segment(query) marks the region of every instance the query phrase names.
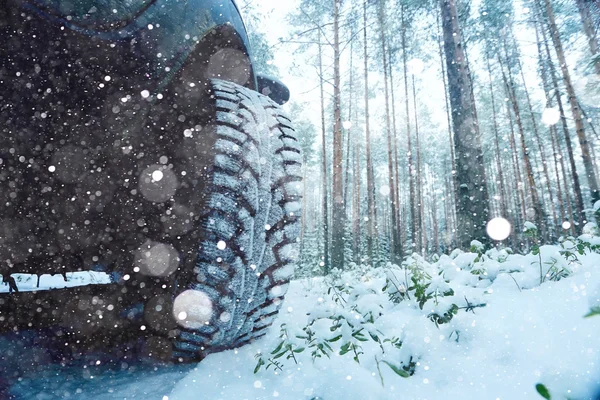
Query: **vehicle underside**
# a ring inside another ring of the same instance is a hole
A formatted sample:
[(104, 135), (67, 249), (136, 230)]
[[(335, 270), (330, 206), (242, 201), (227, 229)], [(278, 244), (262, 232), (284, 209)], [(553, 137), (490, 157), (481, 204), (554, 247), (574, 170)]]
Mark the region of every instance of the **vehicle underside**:
[[(297, 180), (298, 153), (289, 119), (278, 111), (275, 103), (255, 91), (278, 82), (258, 78), (253, 70), (241, 19), (231, 1), (217, 11), (202, 7), (207, 1), (196, 1), (199, 11), (176, 27), (175, 19), (162, 16), (156, 2), (142, 2), (142, 11), (125, 21), (110, 21), (109, 26), (90, 23), (89, 10), (75, 18), (54, 15), (49, 2), (26, 3), (11, 1), (0, 6), (0, 205), (0, 272), (13, 293), (0, 294), (0, 331), (50, 328), (59, 339), (67, 334), (97, 349), (130, 336), (143, 341), (143, 352), (162, 358), (182, 361), (199, 358), (206, 352), (243, 344), (260, 335), (277, 312), (281, 292), (270, 294), (273, 288), (286, 286), (290, 273), (276, 274), (294, 261), (278, 255), (278, 250), (295, 243), (295, 216), (285, 212), (299, 197), (296, 190), (285, 186)], [(48, 290), (18, 291), (17, 274), (61, 274), (66, 282), (75, 271), (98, 271), (107, 277), (102, 283)], [(261, 128), (267, 136), (277, 129), (279, 144), (259, 138)], [(270, 155), (274, 161), (268, 176), (258, 165)], [(268, 208), (257, 202), (261, 196), (277, 204)], [(249, 299), (257, 305), (241, 308), (234, 303)], [(205, 302), (209, 307), (194, 314), (195, 307)], [(185, 13), (187, 9), (176, 6), (172, 13)], [(257, 225), (274, 227), (266, 233)], [(251, 293), (243, 291), (246, 285), (255, 287)], [(233, 216), (227, 211), (244, 209)], [(169, 34), (157, 35), (163, 28)], [(254, 197), (243, 193), (254, 191)]]

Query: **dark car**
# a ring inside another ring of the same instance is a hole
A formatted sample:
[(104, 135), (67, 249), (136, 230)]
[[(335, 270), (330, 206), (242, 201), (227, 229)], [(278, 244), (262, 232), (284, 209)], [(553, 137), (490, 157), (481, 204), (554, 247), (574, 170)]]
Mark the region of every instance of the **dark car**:
[(277, 313), (293, 272), (299, 230), (301, 157), (291, 122), (278, 106), (288, 100), (289, 93), (283, 84), (254, 71), (246, 30), (233, 0), (2, 0), (0, 4), (0, 270), (7, 283), (18, 274), (63, 274), (65, 281), (73, 271), (104, 271), (111, 281), (68, 288), (17, 292), (19, 281), (0, 297), (0, 330), (35, 329), (49, 331), (64, 345), (65, 338), (86, 348), (101, 349), (133, 339), (131, 351), (164, 359), (180, 361), (197, 360), (209, 352), (240, 346), (264, 335)]

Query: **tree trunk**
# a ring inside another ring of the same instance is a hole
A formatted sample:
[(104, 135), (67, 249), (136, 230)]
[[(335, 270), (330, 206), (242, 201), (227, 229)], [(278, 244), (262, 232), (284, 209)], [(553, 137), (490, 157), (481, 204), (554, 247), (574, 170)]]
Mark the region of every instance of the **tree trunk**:
[[(344, 183), (343, 188), (344, 190), (344, 194), (343, 198), (345, 207), (349, 206), (348, 205), (348, 194), (350, 185), (350, 181), (351, 141), (352, 125), (350, 128), (345, 130), (346, 142), (346, 157), (344, 175)], [(354, 73), (353, 64), (353, 40), (351, 40), (350, 45), (350, 76), (349, 85), (348, 108), (348, 121), (352, 120), (351, 119), (353, 102), (354, 98), (353, 93)], [(346, 208), (346, 216), (348, 211)]]
[[(557, 219), (556, 209), (552, 192), (551, 183), (544, 148), (539, 132), (536, 116), (535, 116), (530, 96), (520, 58), (520, 56), (517, 56), (517, 65), (519, 69), (524, 91), (525, 91), (527, 104), (531, 119), (535, 140), (542, 165), (543, 172), (549, 194), (550, 208), (553, 220), (553, 225), (556, 225)], [(545, 223), (545, 210), (543, 196), (542, 194), (542, 199), (539, 200), (542, 207), (542, 217)], [(515, 49), (517, 49), (517, 43), (511, 28), (511, 36)], [(555, 229), (546, 229), (547, 233), (552, 235)], [(544, 187), (541, 183), (539, 187)]]
[(414, 75), (412, 75), (413, 107), (415, 122), (415, 134), (416, 172), (416, 190), (419, 227), (420, 234), (418, 243), (417, 250), (423, 253), (427, 250), (427, 237), (425, 215), (423, 189), (421, 152), (419, 130), (418, 114), (415, 81)]
[[(507, 94), (512, 106), (519, 133), (521, 149), (525, 166), (525, 175), (527, 179), (528, 192), (531, 197), (530, 205), (535, 215), (526, 212), (526, 218), (531, 219), (533, 218), (537, 227), (540, 232), (544, 231), (545, 227), (543, 223), (543, 215), (544, 213), (543, 206), (539, 197), (538, 192), (528, 148), (525, 142), (525, 134), (517, 98), (516, 92), (509, 61), (505, 42), (503, 46), (505, 58), (507, 73), (502, 69), (502, 75)], [(498, 56), (501, 67), (502, 67), (502, 62), (499, 54)]]
[(488, 194), (479, 129), (478, 124), (474, 116), (474, 105), (472, 101), (471, 90), (472, 84), (467, 68), (462, 36), (459, 25), (458, 15), (455, 0), (440, 0), (449, 90), (452, 109), (452, 115), (457, 168), (457, 231), (458, 243), (461, 248), (468, 249), (472, 240), (476, 239), (483, 242), (489, 242), (485, 231), (485, 227), (488, 220)]
[(390, 256), (392, 263), (397, 263), (399, 259), (401, 246), (398, 232), (397, 213), (396, 207), (398, 207), (396, 184), (394, 180), (394, 159), (390, 112), (388, 83), (389, 79), (388, 74), (388, 66), (386, 46), (385, 21), (385, 11), (386, 5), (383, 0), (379, 4), (378, 13), (381, 37), (382, 55), (384, 77), (385, 113), (386, 129), (387, 133), (388, 173), (388, 180), (390, 192), (390, 211), (391, 227), (390, 250)]
[(352, 222), (353, 238), (353, 248), (354, 262), (358, 264), (361, 262), (360, 258), (361, 247), (360, 249), (361, 239), (361, 184), (360, 161), (360, 154), (358, 140), (356, 140), (354, 144), (354, 153), (355, 157), (354, 164), (354, 189), (353, 193), (354, 197), (353, 204), (353, 213), (352, 211), (353, 218)]
[(517, 209), (519, 205), (521, 211), (519, 220), (522, 222), (526, 217), (526, 202), (524, 192), (524, 184), (521, 169), (521, 163), (519, 153), (516, 144), (513, 119), (509, 106), (506, 103), (506, 112), (508, 117), (510, 129), (510, 134), (509, 141), (511, 149), (511, 156), (515, 174), (515, 194)]
[[(549, 0), (543, 0), (545, 5), (546, 14), (548, 25), (553, 43), (556, 51), (567, 92), (568, 98), (575, 123), (580, 146), (582, 153), (583, 162), (591, 192), (592, 203), (600, 199), (600, 194), (596, 175), (591, 157), (589, 144), (587, 140), (582, 114), (575, 93), (559, 33), (556, 24), (553, 8)], [(583, 212), (583, 209), (579, 211)]]
[(436, 12), (436, 20), (438, 32), (438, 44), (440, 61), (441, 65), (442, 79), (444, 88), (445, 106), (446, 110), (448, 134), (450, 150), (451, 171), (450, 172), (451, 177), (450, 184), (450, 191), (451, 197), (448, 198), (451, 213), (447, 216), (451, 218), (448, 223), (450, 224), (450, 232), (453, 232), (454, 228), (455, 213), (456, 209), (455, 204), (456, 182), (455, 178), (457, 170), (456, 169), (456, 165), (452, 132), (451, 109), (448, 97), (448, 87), (446, 79), (446, 72), (444, 60), (444, 54), (443, 50), (441, 28), (439, 22), (439, 16)]
[(324, 256), (323, 260), (324, 274), (327, 275), (330, 269), (329, 248), (329, 229), (328, 206), (328, 190), (327, 167), (327, 145), (326, 138), (325, 115), (324, 86), (321, 37), (319, 32), (318, 48), (319, 50), (318, 56), (319, 60), (320, 86), (321, 112), (322, 150), (322, 201), (323, 229), (323, 240)]
[(343, 172), (342, 168), (343, 156), (343, 147), (341, 117), (341, 98), (340, 57), (339, 30), (339, 0), (333, 0), (334, 8), (334, 90), (333, 100), (334, 114), (333, 139), (333, 176), (332, 199), (333, 208), (332, 211), (332, 247), (331, 256), (332, 266), (335, 268), (343, 269), (344, 259), (344, 222), (345, 208), (343, 198)]
[(501, 153), (499, 145), (499, 137), (495, 99), (494, 90), (492, 79), (492, 74), (489, 56), (486, 50), (486, 59), (489, 82), (489, 87), (491, 99), (493, 122), (494, 139), (496, 155), (496, 164), (498, 171), (499, 197), (498, 202), (501, 216), (505, 218), (507, 217), (506, 202), (506, 193), (504, 183), (504, 177), (501, 162)]
[(395, 89), (392, 64), (391, 59), (391, 51), (388, 45), (389, 61), (390, 59), (389, 73), (390, 79), (392, 118), (394, 153), (394, 180), (396, 183), (396, 199), (397, 203), (396, 208), (398, 228), (397, 226), (400, 243), (399, 250), (401, 258), (404, 252), (403, 246), (406, 240), (406, 231), (402, 225), (402, 219), (401, 211), (403, 203), (401, 195), (400, 184), (401, 180), (400, 179), (398, 161), (398, 140), (396, 120), (395, 95)]
[[(556, 126), (549, 126), (549, 133), (551, 140), (553, 160), (557, 185), (557, 193), (560, 218), (560, 222), (555, 215), (555, 221), (558, 230), (566, 216), (564, 204), (563, 202), (562, 187), (559, 172), (559, 168), (557, 156), (558, 153), (556, 139)], [(537, 22), (534, 19), (533, 23), (535, 31), (538, 56), (538, 65), (546, 102), (546, 108), (550, 108), (551, 106), (550, 86), (548, 80), (548, 72), (546, 64), (544, 61), (538, 26)]]
[(374, 176), (371, 149), (371, 144), (369, 120), (369, 95), (368, 72), (368, 55), (367, 14), (367, 0), (365, 0), (363, 4), (364, 34), (364, 59), (365, 111), (365, 129), (367, 174), (367, 186), (368, 230), (367, 241), (369, 260), (373, 265), (378, 250), (375, 248), (377, 231), (376, 226), (376, 219), (375, 197)]
[[(557, 72), (551, 54), (546, 33), (542, 25), (540, 17), (540, 22), (541, 32), (546, 54), (548, 66), (552, 83), (554, 89), (554, 93), (561, 117), (562, 128), (565, 140), (566, 151), (569, 161), (577, 211), (580, 220), (584, 221), (586, 217), (584, 211), (584, 206), (583, 197), (580, 184), (579, 176), (577, 172), (572, 144), (571, 137), (565, 116), (566, 115), (559, 88)], [(562, 156), (561, 161), (563, 172), (566, 173)], [(568, 181), (565, 179), (565, 188), (568, 188)], [(568, 190), (565, 189), (565, 195), (569, 198)], [(574, 215), (571, 211), (570, 218), (574, 218)], [(536, 14), (541, 15), (541, 8)], [(557, 139), (557, 144), (559, 143)]]
[(418, 241), (419, 230), (418, 217), (416, 209), (415, 184), (414, 181), (414, 167), (412, 150), (411, 127), (410, 121), (409, 98), (408, 72), (407, 57), (406, 32), (405, 7), (404, 5), (401, 6), (402, 38), (403, 64), (403, 69), (405, 92), (406, 118), (407, 139), (408, 167), (410, 205), (411, 235), (413, 243), (413, 249)]

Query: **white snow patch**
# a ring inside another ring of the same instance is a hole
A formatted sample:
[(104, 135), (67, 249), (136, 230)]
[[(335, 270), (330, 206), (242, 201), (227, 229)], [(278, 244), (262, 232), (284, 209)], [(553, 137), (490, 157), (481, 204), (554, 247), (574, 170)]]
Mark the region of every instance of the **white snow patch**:
[[(399, 337), (403, 343), (400, 349), (387, 349), (385, 355), (380, 352), (379, 345), (370, 340), (361, 343), (363, 354), (358, 365), (351, 355), (326, 357), (312, 361), (308, 350), (296, 355), (299, 365), (282, 356), (283, 371), (261, 369), (255, 376), (253, 369), (257, 352), (267, 355), (280, 343), (278, 325), (285, 324), (292, 343), (304, 343), (295, 337), (309, 322), (309, 313), (313, 316), (345, 313), (327, 292), (328, 287), (322, 279), (292, 282), (283, 307), (293, 311), (280, 314), (274, 327), (264, 339), (239, 349), (210, 355), (199, 364), (197, 369), (180, 382), (169, 396), (171, 400), (191, 398), (201, 391), (206, 398), (232, 398), (269, 399), (275, 391), (281, 399), (323, 398), (330, 400), (363, 399), (436, 399), (441, 397), (451, 399), (514, 399), (539, 398), (534, 385), (543, 383), (555, 398), (590, 398), (600, 387), (600, 337), (596, 334), (600, 328), (600, 317), (584, 318), (591, 305), (600, 304), (600, 272), (596, 267), (600, 262), (600, 253), (587, 253), (579, 258), (582, 264), (572, 275), (559, 281), (548, 281), (539, 286), (539, 266), (534, 255), (515, 255), (496, 250), (487, 252), (482, 261), (473, 265), (476, 254), (458, 253), (454, 259), (444, 255), (438, 263), (423, 265), (424, 270), (467, 268), (461, 272), (476, 279), (467, 281), (459, 275), (448, 282), (437, 275), (431, 285), (439, 291), (449, 285), (455, 292), (454, 296), (441, 298), (438, 307), (430, 300), (422, 310), (412, 307), (409, 302), (392, 303), (381, 289), (386, 281), (384, 269), (343, 274), (339, 281), (348, 283), (354, 288), (347, 301), (358, 295), (355, 305), (359, 313), (348, 313), (345, 317), (365, 321), (361, 314), (376, 313), (375, 323), (363, 325), (382, 337)], [(472, 311), (460, 310), (449, 323), (436, 326), (426, 316), (433, 309), (443, 309), (450, 302), (466, 307), (465, 297), (472, 304), (487, 304)], [(416, 363), (414, 375), (408, 378), (399, 377), (382, 360), (398, 365), (412, 356)], [(330, 337), (331, 320), (318, 320), (311, 326), (317, 337)], [(560, 256), (561, 247), (542, 245), (541, 252), (544, 263)], [(494, 270), (495, 278), (480, 280), (469, 272), (471, 268)], [(260, 381), (260, 390), (254, 385)], [(375, 355), (379, 362), (380, 377)]]

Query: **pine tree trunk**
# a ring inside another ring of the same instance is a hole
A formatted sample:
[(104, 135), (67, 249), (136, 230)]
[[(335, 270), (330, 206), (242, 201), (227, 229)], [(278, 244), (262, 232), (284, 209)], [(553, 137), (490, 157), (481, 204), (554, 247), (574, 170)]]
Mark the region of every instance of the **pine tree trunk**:
[(358, 264), (360, 263), (361, 225), (361, 184), (360, 161), (360, 153), (357, 139), (354, 144), (354, 154), (355, 158), (354, 163), (354, 189), (353, 193), (354, 197), (353, 204), (353, 213), (352, 211), (353, 218), (352, 223), (353, 221), (353, 248), (354, 262)]
[[(586, 172), (588, 182), (591, 192), (592, 203), (600, 199), (600, 195), (598, 183), (590, 153), (590, 147), (587, 139), (581, 111), (572, 83), (571, 78), (559, 33), (556, 24), (553, 8), (549, 0), (543, 0), (545, 5), (547, 21), (551, 36), (557, 55), (572, 112), (576, 127), (576, 131), (581, 149), (584, 167)], [(583, 212), (583, 209), (579, 211)]]
[(323, 70), (322, 51), (321, 38), (319, 33), (318, 48), (319, 50), (318, 55), (319, 63), (320, 85), (321, 112), (322, 152), (322, 166), (321, 170), (322, 178), (322, 205), (323, 227), (323, 242), (324, 255), (323, 258), (325, 276), (329, 273), (330, 268), (329, 249), (329, 227), (328, 204), (328, 190), (327, 167), (327, 145), (326, 138), (325, 115), (324, 84)]
[[(443, 49), (441, 28), (439, 22), (439, 14), (436, 13), (436, 21), (438, 33), (438, 44), (442, 78), (444, 88), (445, 106), (446, 114), (447, 118), (448, 138), (449, 139), (451, 168), (450, 175), (451, 177), (449, 191), (450, 196), (447, 200), (450, 204), (450, 213), (447, 214), (447, 218), (451, 218), (447, 222), (449, 225), (449, 234), (452, 235), (455, 228), (455, 223), (454, 225), (456, 209), (455, 203), (456, 195), (456, 164), (452, 131), (451, 108), (449, 104), (448, 91), (448, 87), (446, 79), (446, 72)], [(451, 239), (450, 244), (451, 245), (453, 241)]]
[(384, 78), (385, 112), (385, 116), (387, 137), (388, 169), (388, 180), (390, 192), (390, 220), (391, 218), (390, 257), (392, 262), (397, 263), (399, 258), (401, 245), (398, 233), (397, 212), (396, 208), (399, 203), (396, 198), (397, 193), (396, 186), (394, 179), (394, 157), (392, 135), (388, 85), (389, 81), (388, 72), (388, 66), (386, 46), (385, 21), (385, 2), (381, 1), (379, 4), (378, 13), (380, 29)]
[(412, 148), (411, 129), (409, 103), (408, 67), (407, 54), (406, 35), (405, 6), (401, 5), (402, 39), (403, 63), (403, 69), (405, 93), (406, 117), (408, 165), (409, 188), (410, 204), (411, 236), (413, 243), (413, 249), (419, 241), (418, 238), (420, 233), (416, 205), (417, 203), (415, 194), (414, 167)]
[[(567, 155), (569, 159), (569, 163), (573, 185), (573, 191), (574, 191), (578, 217), (581, 221), (585, 220), (584, 205), (579, 176), (576, 169), (575, 158), (569, 130), (565, 115), (566, 115), (559, 88), (557, 72), (551, 54), (546, 33), (541, 23), (540, 18), (540, 31), (542, 35), (542, 42), (544, 44), (547, 61), (555, 96), (561, 117), (561, 123), (564, 136)], [(563, 171), (566, 175), (566, 171), (562, 156), (561, 161)], [(565, 194), (571, 204), (568, 190), (565, 189)], [(575, 217), (574, 212), (569, 213), (571, 220)], [(565, 178), (565, 188), (568, 188), (568, 182)], [(541, 8), (536, 14), (541, 15)]]
[[(549, 194), (550, 208), (552, 215), (552, 221), (554, 226), (557, 224), (557, 215), (551, 186), (550, 175), (548, 169), (544, 148), (542, 144), (542, 140), (540, 136), (536, 117), (534, 113), (532, 104), (520, 57), (517, 57), (517, 66), (519, 69), (526, 98), (529, 113), (530, 113), (535, 140), (542, 165), (543, 174), (546, 181), (547, 189)], [(542, 208), (542, 218), (545, 218), (545, 211), (543, 195), (540, 201)], [(515, 48), (517, 48), (517, 44), (511, 27), (511, 36)], [(554, 229), (547, 229), (546, 230), (548, 234), (553, 234)], [(541, 189), (544, 186), (540, 184)]]
[[(507, 94), (511, 104), (519, 132), (519, 136), (521, 148), (525, 165), (525, 175), (527, 179), (527, 186), (529, 194), (531, 198), (530, 204), (531, 208), (534, 212), (533, 216), (526, 212), (526, 218), (529, 219), (533, 218), (538, 229), (541, 233), (545, 231), (545, 227), (543, 223), (543, 217), (544, 213), (543, 206), (539, 197), (528, 147), (525, 142), (525, 134), (517, 98), (516, 92), (506, 48), (506, 42), (503, 45), (507, 73), (502, 69), (502, 74)], [(502, 63), (498, 54), (501, 67)]]
[(488, 195), (479, 128), (474, 116), (475, 112), (471, 94), (472, 83), (467, 68), (462, 36), (459, 25), (458, 15), (455, 0), (440, 0), (449, 90), (452, 109), (452, 115), (457, 166), (457, 217), (458, 223), (457, 234), (459, 246), (464, 249), (468, 249), (473, 239), (485, 242), (489, 242), (485, 229), (489, 214), (488, 207)]
[[(343, 197), (345, 206), (348, 207), (348, 197), (350, 178), (351, 143), (352, 131), (352, 127), (351, 127), (345, 131), (346, 141), (346, 158), (344, 174), (344, 195)], [(350, 74), (348, 100), (348, 121), (351, 120), (353, 100), (354, 99), (353, 92), (354, 75), (353, 62), (353, 40), (351, 40), (350, 45), (350, 68), (349, 70)], [(348, 215), (348, 210), (346, 209), (346, 215)]]
[(390, 85), (391, 99), (393, 136), (394, 158), (394, 180), (396, 183), (396, 198), (397, 204), (396, 208), (398, 228), (397, 226), (400, 241), (399, 252), (401, 258), (404, 250), (403, 246), (406, 241), (406, 231), (402, 225), (403, 218), (401, 214), (401, 210), (404, 203), (401, 196), (400, 183), (401, 182), (399, 172), (398, 159), (398, 140), (396, 118), (395, 95), (395, 89), (392, 64), (391, 59), (391, 51), (388, 45), (389, 62), (390, 66), (389, 67)]
[(374, 176), (371, 149), (369, 106), (368, 62), (369, 56), (368, 57), (367, 10), (367, 0), (365, 0), (363, 4), (364, 34), (364, 59), (365, 111), (365, 136), (366, 144), (365, 148), (366, 152), (367, 182), (368, 233), (367, 238), (369, 261), (374, 264), (377, 253), (376, 245), (377, 241), (376, 239), (377, 231), (376, 226), (377, 216), (376, 218)]
[[(565, 209), (563, 201), (563, 193), (561, 181), (559, 173), (559, 165), (557, 157), (558, 154), (556, 138), (556, 126), (549, 126), (549, 133), (551, 141), (554, 168), (557, 187), (557, 201), (560, 215), (560, 219), (559, 221), (555, 215), (555, 222), (558, 229), (566, 217)], [(548, 80), (548, 72), (546, 63), (544, 61), (537, 20), (532, 22), (535, 30), (538, 55), (538, 62), (540, 75), (546, 101), (546, 108), (550, 108), (552, 103), (550, 93), (550, 86)], [(563, 157), (561, 157), (562, 162)]]
[(333, 208), (332, 211), (332, 243), (331, 256), (332, 266), (335, 268), (343, 269), (344, 261), (344, 222), (345, 208), (343, 198), (343, 172), (342, 168), (343, 156), (343, 147), (341, 119), (341, 89), (340, 66), (339, 22), (339, 0), (333, 0), (334, 8), (334, 86), (333, 104), (334, 110), (333, 143), (333, 176), (332, 199)]
[(499, 145), (499, 135), (494, 90), (492, 78), (492, 74), (489, 56), (486, 50), (486, 61), (489, 80), (489, 87), (491, 99), (493, 122), (494, 139), (496, 155), (496, 164), (498, 172), (499, 196), (498, 202), (501, 216), (505, 218), (507, 217), (506, 202), (506, 194), (503, 171), (501, 164), (501, 153)]
[(417, 251), (424, 253), (427, 249), (427, 236), (424, 205), (423, 192), (422, 167), (418, 115), (415, 79), (414, 75), (412, 75), (413, 107), (415, 124), (415, 135), (416, 171), (416, 189), (419, 229), (420, 233), (417, 247)]
[(526, 217), (526, 209), (527, 205), (524, 192), (524, 185), (521, 168), (521, 163), (519, 153), (516, 144), (513, 119), (509, 106), (506, 103), (506, 112), (509, 120), (510, 134), (509, 141), (511, 149), (511, 154), (512, 162), (515, 174), (515, 195), (516, 203), (520, 208), (521, 211), (519, 221), (523, 222)]
[[(556, 138), (556, 129), (553, 125), (550, 129), (550, 133), (552, 148), (554, 163), (556, 182), (557, 180), (557, 193), (560, 215), (561, 219), (559, 225), (566, 220), (566, 214), (563, 199), (562, 187), (559, 173), (558, 152), (558, 148)], [(570, 203), (568, 195), (566, 200)], [(562, 177), (566, 180), (566, 174)], [(561, 161), (564, 158), (560, 157)], [(563, 173), (564, 175), (564, 168)]]

